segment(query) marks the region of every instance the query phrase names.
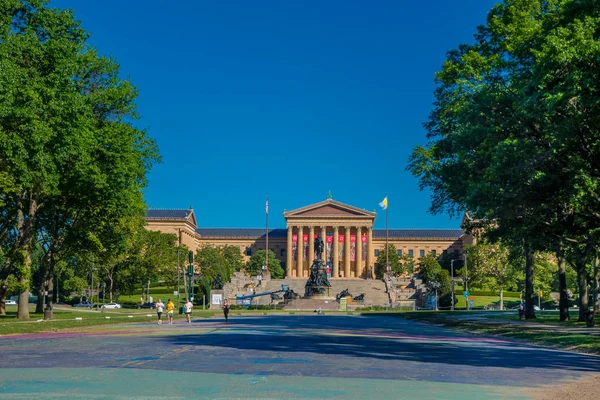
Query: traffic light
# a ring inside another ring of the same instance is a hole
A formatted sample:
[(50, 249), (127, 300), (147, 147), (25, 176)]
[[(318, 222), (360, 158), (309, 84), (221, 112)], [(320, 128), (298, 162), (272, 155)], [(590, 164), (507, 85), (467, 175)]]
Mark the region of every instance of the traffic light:
[(189, 264), (193, 264), (193, 252), (191, 251), (190, 250), (188, 254), (189, 260)]

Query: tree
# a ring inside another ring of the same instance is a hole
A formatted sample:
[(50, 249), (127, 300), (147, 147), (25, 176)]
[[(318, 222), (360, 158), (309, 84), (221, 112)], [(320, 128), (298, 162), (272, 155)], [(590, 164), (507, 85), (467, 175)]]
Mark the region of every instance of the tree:
[(504, 310), (503, 295), (503, 291), (508, 287), (517, 281), (517, 269), (510, 263), (509, 248), (500, 242), (491, 245), (487, 240), (483, 240), (472, 246), (467, 246), (466, 248), (469, 272), (469, 281), (471, 287), (475, 286), (487, 289), (488, 287), (495, 291), (499, 291), (500, 310)]
[[(392, 244), (388, 244), (388, 253), (387, 257), (389, 262), (391, 271), (394, 276), (400, 275), (407, 271), (404, 264), (400, 262), (400, 257), (397, 252), (396, 247)], [(375, 275), (377, 279), (383, 279), (384, 275), (386, 272), (386, 251), (384, 246), (384, 249), (380, 250), (375, 263)]]
[[(16, 0), (3, 5), (0, 21), (0, 57), (3, 61), (0, 70), (0, 203), (4, 205), (0, 217), (0, 243), (8, 260), (2, 267), (0, 277), (4, 282), (12, 274), (19, 279), (20, 296), (18, 318), (28, 318), (27, 298), (31, 286), (32, 252), (40, 238), (45, 238), (47, 256), (40, 279), (53, 278), (52, 269), (69, 243), (74, 229), (93, 231), (97, 221), (111, 223), (123, 215), (142, 217), (145, 208), (141, 191), (146, 183), (145, 176), (152, 163), (159, 159), (155, 143), (131, 123), (137, 118), (135, 103), (137, 91), (128, 81), (120, 78), (118, 65), (110, 58), (102, 57), (86, 42), (88, 35), (79, 25), (71, 12), (48, 8), (43, 0)], [(6, 293), (3, 288), (0, 292), (0, 306)]]
[[(265, 250), (259, 250), (254, 254), (253, 254), (246, 264), (245, 270), (248, 275), (252, 276), (256, 276), (263, 273), (262, 270), (263, 265), (265, 265), (266, 258), (266, 254)], [(279, 260), (272, 251), (269, 250), (269, 271), (272, 279), (283, 279), (284, 273)]]
[[(423, 281), (423, 282), (430, 292), (436, 292), (436, 295), (440, 298), (446, 296), (451, 293), (451, 280), (449, 272), (441, 268), (441, 266), (433, 254), (427, 254), (427, 255), (419, 259), (419, 273)], [(448, 302), (447, 298), (444, 302)]]
[[(227, 245), (222, 248), (222, 253), (225, 258), (227, 262), (231, 267), (234, 272), (239, 272), (244, 266), (243, 257), (240, 248), (237, 246)], [(271, 260), (271, 258), (268, 259)]]
[[(534, 283), (533, 267), (537, 251), (556, 251), (559, 255), (567, 241), (578, 249), (577, 266), (580, 290), (586, 286), (584, 267), (592, 252), (595, 233), (600, 223), (593, 210), (598, 208), (597, 188), (600, 169), (598, 148), (590, 145), (600, 138), (597, 121), (600, 109), (599, 90), (594, 83), (600, 78), (597, 64), (599, 48), (596, 39), (598, 20), (594, 2), (565, 0), (544, 1), (530, 0), (506, 0), (489, 11), (487, 25), (478, 28), (474, 45), (463, 45), (448, 54), (448, 59), (437, 77), (436, 102), (426, 126), (430, 141), (426, 147), (417, 147), (410, 160), (409, 169), (420, 178), (422, 186), (432, 189), (432, 213), (444, 210), (451, 212), (468, 211), (476, 220), (486, 221), (489, 234), (523, 246), (526, 276), (526, 317), (533, 318)], [(564, 275), (564, 264), (560, 263), (559, 274)]]

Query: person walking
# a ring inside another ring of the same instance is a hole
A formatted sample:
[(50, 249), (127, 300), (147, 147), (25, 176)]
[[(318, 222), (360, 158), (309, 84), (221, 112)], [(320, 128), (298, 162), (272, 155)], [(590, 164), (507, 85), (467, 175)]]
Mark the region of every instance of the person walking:
[(166, 306), (166, 310), (169, 323), (169, 325), (172, 325), (173, 319), (173, 312), (175, 308), (175, 305), (169, 298)]
[(161, 319), (163, 311), (165, 307), (165, 306), (160, 297), (155, 305), (157, 311), (158, 321), (158, 325), (160, 325), (162, 324), (162, 320)]
[(193, 304), (190, 300), (186, 298), (186, 302), (184, 305), (184, 313), (185, 313), (188, 324), (191, 324), (191, 316), (193, 305)]
[(226, 324), (228, 321), (228, 316), (230, 308), (230, 307), (229, 303), (227, 299), (225, 299), (222, 306), (224, 314)]

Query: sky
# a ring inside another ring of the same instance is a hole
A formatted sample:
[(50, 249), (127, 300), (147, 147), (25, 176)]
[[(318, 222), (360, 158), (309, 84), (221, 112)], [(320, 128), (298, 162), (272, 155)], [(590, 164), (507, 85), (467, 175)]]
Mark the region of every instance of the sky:
[(405, 169), (413, 147), (426, 143), (424, 123), (432, 108), (435, 72), (440, 70), (448, 51), (463, 43), (472, 43), (477, 26), (483, 24), (495, 0), (368, 1), (330, 0), (285, 1), (106, 0), (101, 1), (53, 0), (50, 5), (60, 8), (72, 8), (85, 29), (92, 34), (89, 41), (101, 54), (113, 56), (120, 64), (122, 77), (127, 77), (139, 88), (138, 108), (141, 118), (135, 123), (157, 141), (163, 161), (152, 168), (144, 197), (150, 208), (194, 208), (199, 227), (263, 227), (265, 223), (265, 195), (269, 197), (269, 227), (285, 228), (284, 212), (325, 200), (330, 192), (335, 200), (378, 213), (374, 227), (385, 228), (385, 216), (377, 204), (388, 195), (390, 229), (460, 228), (460, 219), (427, 213), (430, 203), (429, 193), (420, 191), (418, 180)]

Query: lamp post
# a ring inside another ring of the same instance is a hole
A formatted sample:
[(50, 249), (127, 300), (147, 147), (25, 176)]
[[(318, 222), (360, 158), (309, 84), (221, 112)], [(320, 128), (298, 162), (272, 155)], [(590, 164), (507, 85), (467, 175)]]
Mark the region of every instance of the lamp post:
[[(465, 277), (465, 291), (468, 292), (468, 273), (467, 260), (467, 256), (468, 252), (466, 250), (464, 253)], [(469, 310), (469, 299), (470, 298), (466, 297), (466, 309)]]
[(93, 308), (93, 297), (94, 279), (94, 273), (96, 270), (97, 269), (93, 266), (92, 265), (91, 274), (91, 280), (90, 297), (91, 299), (90, 308)]
[(451, 260), (451, 311), (454, 311), (455, 288), (454, 275), (454, 268), (453, 266), (454, 260)]

